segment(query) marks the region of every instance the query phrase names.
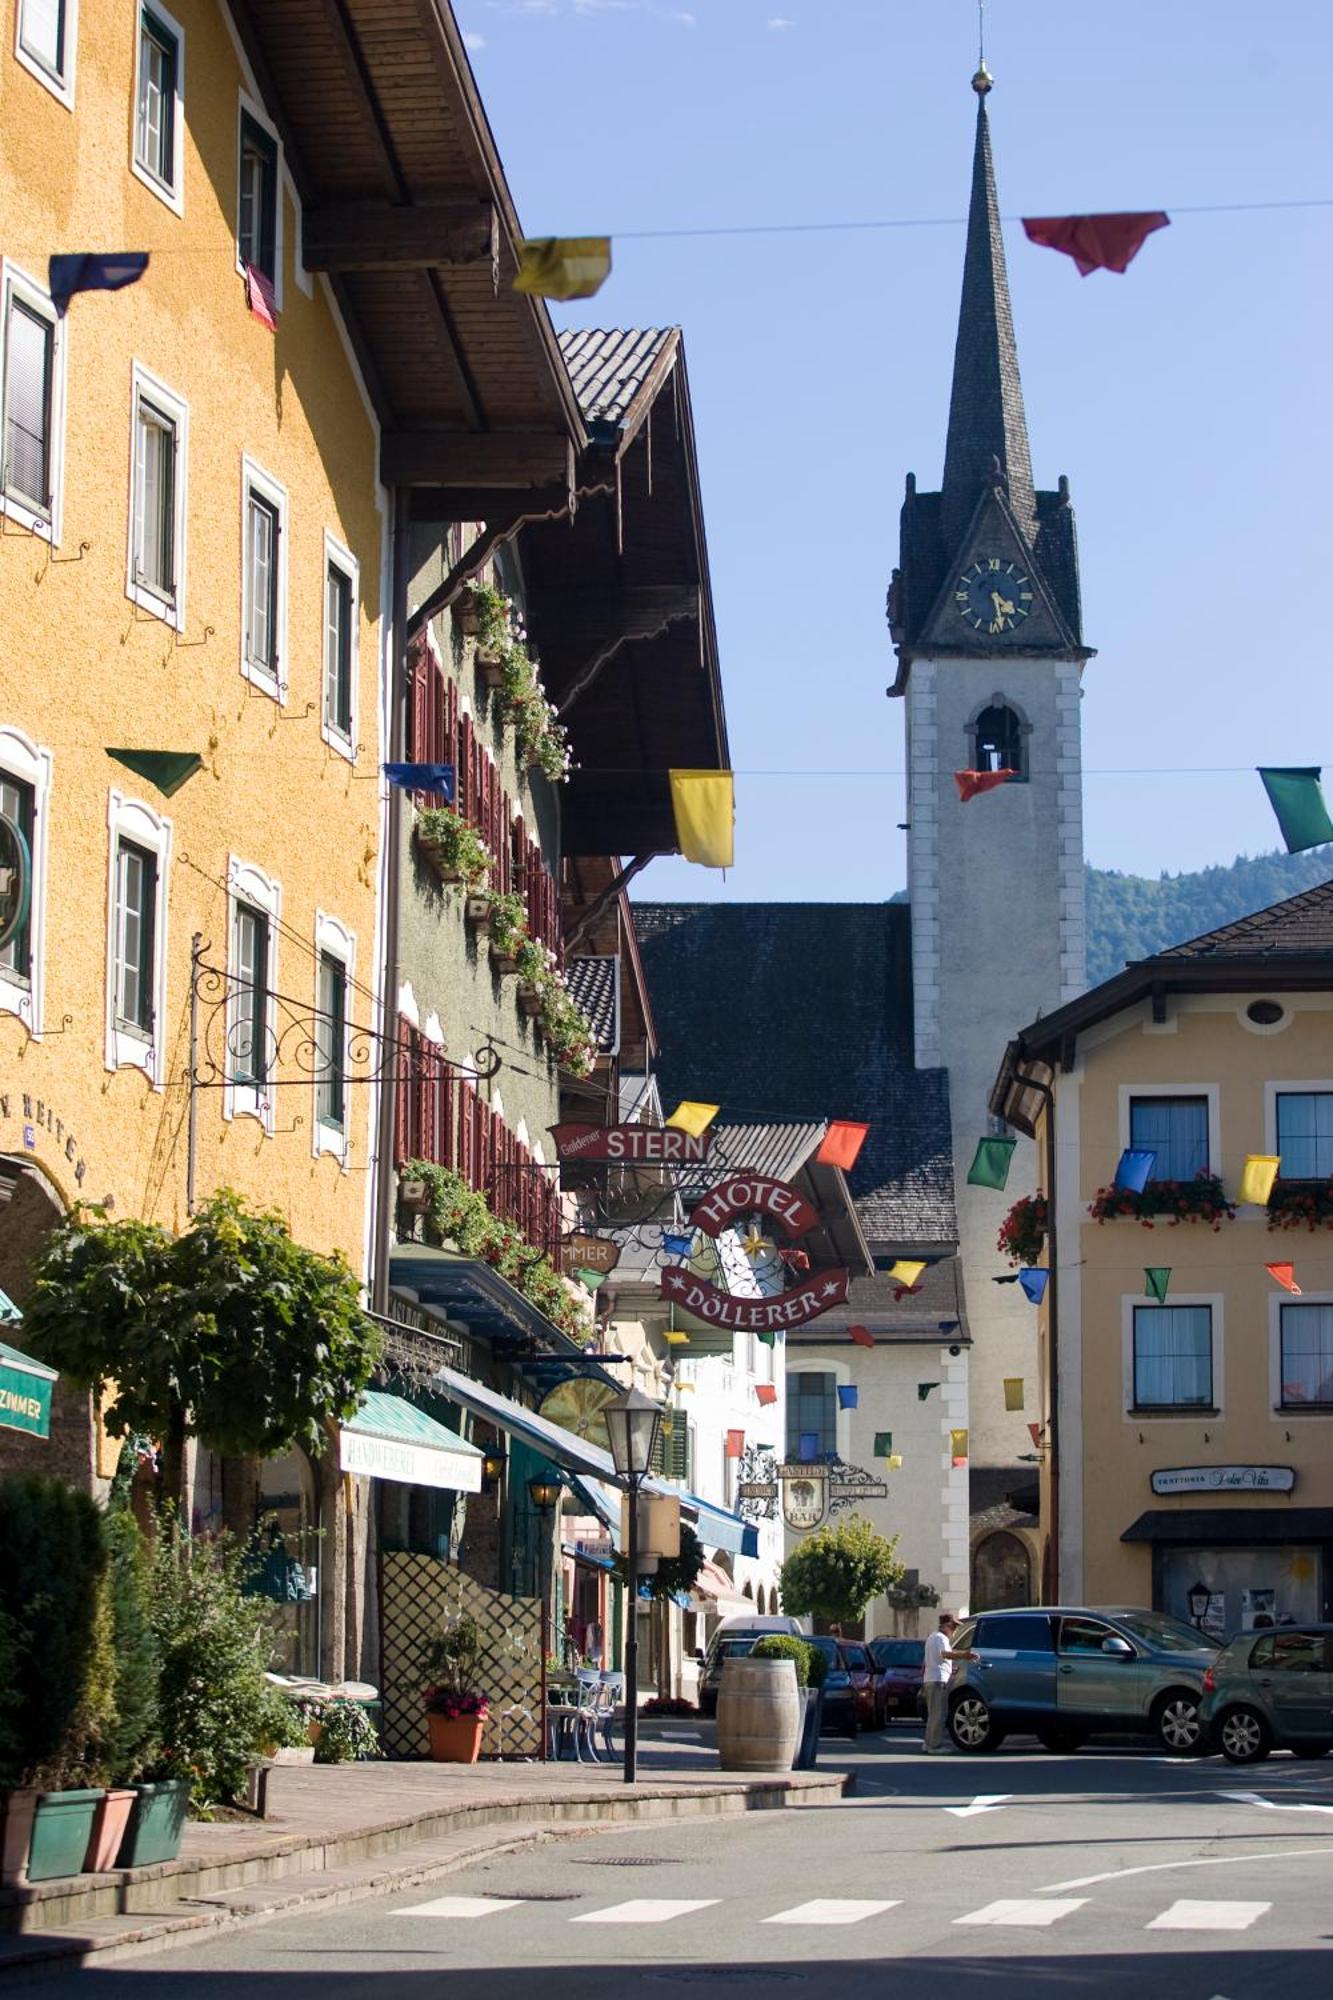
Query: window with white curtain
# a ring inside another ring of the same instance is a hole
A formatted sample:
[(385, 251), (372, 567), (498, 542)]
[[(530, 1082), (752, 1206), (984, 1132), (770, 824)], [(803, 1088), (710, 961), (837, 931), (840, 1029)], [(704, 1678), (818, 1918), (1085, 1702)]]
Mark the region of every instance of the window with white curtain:
[(1208, 1099), (1204, 1096), (1135, 1096), (1130, 1104), (1130, 1146), (1156, 1152), (1151, 1179), (1188, 1181), (1210, 1170)]
[(1276, 1096), (1276, 1143), (1281, 1162), (1280, 1172), (1283, 1179), (1311, 1179), (1333, 1177), (1333, 1091), (1306, 1091), (1302, 1092), (1278, 1092)]
[(19, 62), (68, 106), (72, 106), (75, 49), (77, 32), (77, 0), (18, 0), (16, 52)]
[(134, 130), (133, 163), (135, 172), (179, 214), (182, 183), (181, 167), (183, 38), (178, 24), (161, 8), (145, 6), (140, 15)]
[(1133, 1321), (1133, 1398), (1136, 1409), (1213, 1407), (1213, 1370), (1212, 1312), (1209, 1306), (1136, 1306)]
[(265, 692), (283, 699), (286, 679), (286, 606), (287, 600), (286, 491), (247, 456), (243, 461), (243, 619), (241, 673)]
[(137, 604), (183, 629), (184, 611), (186, 450), (188, 415), (185, 403), (135, 365), (131, 526), (128, 593)]
[(316, 1036), (318, 1051), (318, 1068), (316, 1086), (316, 1115), (319, 1123), (342, 1135), (346, 1125), (346, 1054), (348, 974), (346, 964), (331, 951), (323, 950), (319, 957), (317, 984), (317, 1011)]
[(4, 490), (7, 497), (48, 518), (51, 512), (52, 419), (55, 333), (55, 319), (10, 290), (7, 296), (4, 359)]
[(116, 1026), (151, 1039), (155, 1022), (156, 911), (158, 891), (158, 869), (156, 856), (128, 839), (118, 841), (115, 865), (113, 1003)]
[(1281, 1312), (1281, 1400), (1283, 1408), (1333, 1405), (1333, 1302), (1283, 1305)]

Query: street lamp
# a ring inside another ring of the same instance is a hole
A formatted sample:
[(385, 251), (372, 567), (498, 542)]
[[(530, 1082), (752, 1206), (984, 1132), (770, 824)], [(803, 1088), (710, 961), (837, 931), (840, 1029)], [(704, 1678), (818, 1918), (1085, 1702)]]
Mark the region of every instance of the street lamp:
[(1208, 1610), (1212, 1592), (1208, 1585), (1200, 1581), (1188, 1590), (1187, 1594), (1191, 1617), (1197, 1629), (1202, 1629), (1203, 1620)]
[(639, 1557), (638, 1506), (640, 1489), (651, 1468), (663, 1416), (662, 1406), (633, 1387), (626, 1394), (606, 1404), (602, 1410), (617, 1474), (625, 1481), (628, 1497), (628, 1542), (627, 1557), (629, 1598), (625, 1651), (626, 1685), (624, 1740), (624, 1782), (636, 1781), (638, 1672), (637, 1602)]

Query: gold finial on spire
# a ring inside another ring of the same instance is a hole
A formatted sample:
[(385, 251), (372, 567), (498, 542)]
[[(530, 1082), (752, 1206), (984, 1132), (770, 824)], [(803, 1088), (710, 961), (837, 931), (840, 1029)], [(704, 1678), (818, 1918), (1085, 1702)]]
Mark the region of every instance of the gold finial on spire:
[(993, 78), (986, 64), (984, 42), (985, 22), (984, 9), (986, 0), (978, 0), (978, 27), (979, 61), (978, 68), (972, 79), (972, 87), (979, 97), (984, 97), (993, 88)]

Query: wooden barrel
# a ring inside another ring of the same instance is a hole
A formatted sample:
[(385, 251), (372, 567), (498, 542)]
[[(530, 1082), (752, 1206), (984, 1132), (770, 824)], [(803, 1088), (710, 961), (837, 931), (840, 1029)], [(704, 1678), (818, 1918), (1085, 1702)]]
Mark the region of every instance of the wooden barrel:
[(742, 1657), (729, 1659), (724, 1663), (718, 1699), (717, 1718), (719, 1756), (722, 1769), (745, 1771), (790, 1770), (798, 1746), (802, 1717), (802, 1704), (793, 1661), (786, 1659), (757, 1659)]

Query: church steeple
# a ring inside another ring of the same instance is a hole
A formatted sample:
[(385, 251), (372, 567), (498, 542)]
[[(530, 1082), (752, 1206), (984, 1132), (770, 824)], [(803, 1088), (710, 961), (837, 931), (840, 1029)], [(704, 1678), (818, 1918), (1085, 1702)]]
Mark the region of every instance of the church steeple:
[(978, 103), (971, 197), (941, 501), (943, 539), (951, 552), (962, 542), (984, 489), (1005, 486), (1017, 522), (1030, 542), (1036, 526), (1036, 503), (1008, 285), (986, 103), (993, 81), (983, 62), (972, 81)]

